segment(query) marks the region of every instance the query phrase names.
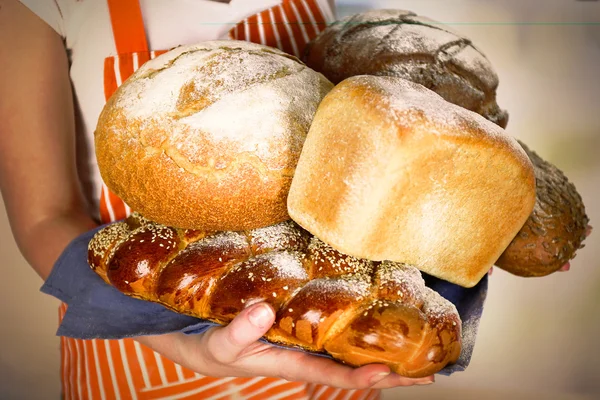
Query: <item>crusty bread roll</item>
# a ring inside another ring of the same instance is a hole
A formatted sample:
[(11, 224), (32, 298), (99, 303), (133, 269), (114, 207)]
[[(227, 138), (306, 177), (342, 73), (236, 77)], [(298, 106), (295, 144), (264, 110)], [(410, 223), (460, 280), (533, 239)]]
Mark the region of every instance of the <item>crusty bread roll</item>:
[(498, 76), (488, 59), (468, 38), (445, 25), (409, 11), (385, 9), (377, 9), (349, 16), (328, 27), (306, 47), (304, 59), (308, 66), (322, 73), (335, 84), (354, 75), (371, 75), (400, 77), (419, 83), (441, 95), (446, 100), (476, 112), (504, 128), (508, 121), (508, 113), (500, 108), (496, 101), (496, 91), (498, 84)]
[(275, 324), (264, 336), (272, 342), (320, 353), (325, 352), (353, 367), (372, 363), (385, 363), (398, 374), (413, 377), (428, 376), (457, 361), (461, 351), (461, 321), (455, 306), (424, 284), (421, 274), (416, 268), (398, 263), (361, 260), (339, 253), (290, 221), (254, 230), (237, 232), (204, 232), (170, 228), (150, 221), (135, 213), (124, 221), (113, 223), (97, 233), (89, 244), (89, 264), (104, 280), (127, 295), (162, 304), (178, 312), (224, 324), (229, 322), (246, 307), (261, 301), (271, 304), (277, 313)]
[(557, 271), (576, 256), (576, 251), (584, 247), (583, 242), (586, 238), (589, 221), (581, 195), (577, 191), (573, 183), (569, 181), (562, 171), (530, 149), (524, 143), (519, 142), (528, 155), (534, 166), (536, 181), (536, 203), (532, 213), (526, 222), (496, 263), (498, 267), (518, 276), (533, 277), (545, 276)]
[(421, 85), (393, 77), (357, 76), (341, 82), (322, 101), (307, 137), (288, 196), (288, 210), (291, 218), (313, 234), (343, 253), (372, 260), (392, 260), (414, 265), (428, 274), (467, 287), (475, 285), (496, 261), (526, 221), (535, 204), (535, 179), (532, 165), (522, 148), (499, 127), (475, 113), (450, 103)]
[(308, 68), (294, 57), (272, 48), (241, 41), (213, 41), (191, 46), (179, 47), (146, 63), (127, 80), (108, 101), (99, 119), (95, 137), (98, 166), (106, 185), (133, 209), (156, 221), (170, 226), (211, 230), (232, 230), (258, 228), (288, 219), (286, 208), (286, 196), (304, 140), (315, 111), (323, 96), (332, 88), (332, 84), (320, 74)]

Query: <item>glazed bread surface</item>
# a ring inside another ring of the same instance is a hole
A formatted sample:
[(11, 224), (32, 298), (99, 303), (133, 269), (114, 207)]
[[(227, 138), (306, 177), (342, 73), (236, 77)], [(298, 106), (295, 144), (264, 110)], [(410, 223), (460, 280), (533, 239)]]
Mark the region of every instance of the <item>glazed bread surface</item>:
[(177, 312), (226, 324), (245, 308), (257, 302), (268, 302), (276, 311), (276, 322), (264, 337), (272, 342), (327, 354), (354, 367), (372, 363), (385, 363), (395, 372), (408, 377), (425, 377), (458, 360), (461, 350), (461, 320), (454, 305), (426, 286), (420, 273), (416, 268), (400, 263), (368, 261), (341, 254), (290, 221), (250, 231), (206, 232), (177, 229), (154, 223), (135, 213), (125, 220), (111, 224), (96, 234), (89, 245), (89, 264), (108, 283), (127, 295), (159, 303)]

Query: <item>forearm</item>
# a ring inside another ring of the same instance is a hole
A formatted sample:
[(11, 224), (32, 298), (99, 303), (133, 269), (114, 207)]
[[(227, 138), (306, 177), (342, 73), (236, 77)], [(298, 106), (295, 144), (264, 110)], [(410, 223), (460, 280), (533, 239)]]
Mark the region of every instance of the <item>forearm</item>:
[(0, 0), (0, 64), (4, 68), (0, 78), (0, 187), (15, 240), (24, 256), (41, 277), (47, 277), (55, 260), (70, 240), (95, 225), (86, 212), (83, 198), (76, 171), (75, 154), (75, 124), (72, 91), (68, 74), (69, 68), (65, 48), (59, 35), (22, 5), (14, 0)]
[(134, 339), (143, 345), (162, 355), (168, 355), (168, 358), (179, 364), (183, 364), (184, 362), (180, 349), (181, 342), (185, 343), (189, 337), (182, 333), (177, 332), (160, 335), (151, 335), (134, 337)]
[(79, 235), (93, 228), (97, 225), (90, 217), (83, 213), (54, 215), (42, 220), (31, 226), (19, 236), (17, 238), (20, 250), (25, 258), (42, 279), (46, 279), (50, 273), (54, 263), (67, 245), (75, 238)]

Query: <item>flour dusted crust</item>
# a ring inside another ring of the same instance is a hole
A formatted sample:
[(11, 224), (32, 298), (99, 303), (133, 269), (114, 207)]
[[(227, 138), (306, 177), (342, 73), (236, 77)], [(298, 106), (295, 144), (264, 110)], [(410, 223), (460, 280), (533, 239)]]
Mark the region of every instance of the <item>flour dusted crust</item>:
[(131, 207), (150, 219), (169, 226), (209, 230), (236, 230), (262, 227), (287, 219), (286, 196), (305, 137), (318, 104), (332, 86), (326, 78), (310, 69), (297, 59), (276, 49), (241, 41), (213, 41), (191, 46), (182, 46), (144, 64), (123, 84), (107, 103), (100, 117), (95, 136), (97, 159), (102, 176), (108, 187)]
[(351, 76), (362, 75), (393, 76), (401, 77), (421, 84), (441, 95), (446, 100), (478, 113), (497, 124), (505, 128), (509, 115), (496, 104), (496, 89), (498, 85), (498, 76), (488, 59), (468, 38), (445, 25), (409, 11), (381, 9), (369, 11), (349, 16), (331, 25), (308, 45), (304, 59), (308, 66), (322, 73), (335, 84)]
[(337, 250), (356, 257), (374, 260), (390, 260), (414, 265), (426, 273), (466, 287), (474, 286), (496, 261), (526, 221), (535, 204), (535, 179), (532, 164), (523, 149), (499, 127), (475, 113), (450, 103), (421, 85), (393, 77), (360, 76), (347, 79), (336, 86), (321, 103), (309, 132), (288, 197), (288, 211), (293, 220)]

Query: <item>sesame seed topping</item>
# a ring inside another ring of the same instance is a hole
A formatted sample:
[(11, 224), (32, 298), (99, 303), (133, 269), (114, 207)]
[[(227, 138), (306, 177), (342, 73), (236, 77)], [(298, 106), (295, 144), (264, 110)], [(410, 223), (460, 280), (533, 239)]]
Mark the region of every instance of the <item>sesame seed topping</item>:
[(270, 251), (292, 250), (290, 251), (303, 250), (306, 248), (306, 239), (302, 232), (293, 221), (289, 220), (278, 224), (256, 229), (251, 232), (251, 239), (252, 245), (257, 247), (263, 251), (272, 250)]
[[(314, 237), (310, 239), (293, 223), (278, 224), (276, 229), (264, 228), (243, 233), (237, 232), (212, 233), (207, 236), (198, 232), (198, 239), (186, 237), (187, 242), (179, 242), (180, 231), (144, 220), (138, 228), (134, 220), (131, 226), (124, 222), (114, 223), (103, 230), (90, 241), (89, 248), (97, 259), (110, 261), (116, 249), (126, 241), (142, 243), (147, 239), (168, 250), (180, 248), (184, 252), (194, 248), (201, 253), (205, 248), (219, 250), (223, 257), (218, 257), (219, 262), (236, 257), (235, 267), (219, 278), (223, 279), (231, 272), (247, 273), (248, 279), (254, 282), (254, 278), (260, 278), (263, 283), (290, 277), (292, 290), (298, 286), (298, 280), (306, 282), (309, 278), (304, 261), (307, 256), (313, 266), (311, 271), (327, 271), (315, 279), (310, 280), (303, 286), (312, 285), (320, 293), (341, 293), (345, 296), (360, 301), (378, 293), (389, 293), (391, 298), (384, 297), (374, 300), (364, 310), (363, 315), (367, 317), (374, 306), (387, 307), (394, 303), (412, 305), (414, 299), (422, 300), (422, 311), (429, 315), (441, 315), (452, 312), (453, 305), (425, 286), (420, 271), (409, 265), (384, 261), (380, 263), (351, 257), (341, 253)], [(311, 323), (322, 322), (327, 318), (317, 313)], [(280, 287), (278, 283), (276, 290), (290, 290), (290, 285)], [(393, 293), (402, 298), (406, 297), (410, 300), (399, 300)], [(461, 322), (453, 320), (451, 325), (455, 326)], [(377, 283), (380, 288), (373, 288), (373, 283)], [(271, 294), (276, 299), (278, 291)], [(244, 305), (247, 299), (240, 299)], [(292, 313), (294, 309), (288, 308), (288, 312)], [(106, 252), (112, 252), (108, 258)]]

